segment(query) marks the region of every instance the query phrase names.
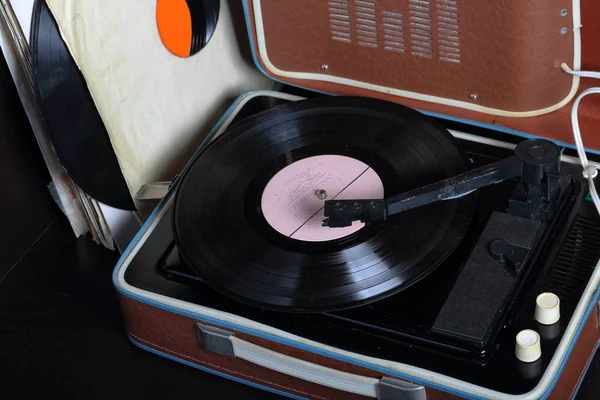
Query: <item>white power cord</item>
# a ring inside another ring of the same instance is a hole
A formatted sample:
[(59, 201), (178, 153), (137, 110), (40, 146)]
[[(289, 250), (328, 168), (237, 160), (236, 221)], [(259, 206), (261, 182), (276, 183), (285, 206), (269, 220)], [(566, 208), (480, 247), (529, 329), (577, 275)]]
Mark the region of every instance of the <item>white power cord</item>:
[[(577, 150), (580, 161), (583, 168), (583, 176), (589, 181), (589, 191), (594, 204), (600, 214), (600, 198), (596, 190), (594, 182), (594, 178), (598, 175), (598, 171), (594, 165), (589, 163), (585, 150), (585, 148), (581, 134), (578, 115), (580, 102), (585, 97), (592, 94), (600, 94), (600, 87), (586, 89), (578, 96), (574, 103), (571, 114), (571, 119), (573, 132)], [(600, 79), (600, 72), (574, 71), (565, 64), (560, 65), (564, 71), (572, 75), (589, 78)]]
[[(600, 214), (600, 199), (595, 187), (594, 180), (598, 173), (597, 169), (589, 163), (587, 157), (581, 134), (578, 116), (579, 106), (582, 99), (587, 96), (593, 94), (600, 94), (600, 87), (586, 89), (577, 97), (574, 103), (571, 114), (572, 127), (578, 154), (583, 170), (583, 176), (589, 181), (589, 191), (594, 204)], [(583, 321), (584, 310), (588, 307), (589, 302), (593, 300), (598, 289), (597, 283), (600, 279), (600, 261), (598, 261), (582, 297), (573, 316)], [(600, 79), (600, 72), (578, 71), (573, 71), (565, 64), (560, 65), (564, 71), (572, 75), (596, 79)], [(565, 336), (575, 335), (575, 326), (568, 326)], [(558, 349), (560, 354), (566, 354), (565, 347), (562, 342)]]

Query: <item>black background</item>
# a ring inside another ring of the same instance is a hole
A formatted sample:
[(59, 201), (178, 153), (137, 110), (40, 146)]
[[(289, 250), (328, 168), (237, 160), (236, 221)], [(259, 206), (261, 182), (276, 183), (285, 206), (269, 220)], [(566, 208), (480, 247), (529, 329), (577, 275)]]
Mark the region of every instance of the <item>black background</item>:
[[(95, 244), (88, 235), (76, 240), (67, 221), (53, 201), (46, 187), (50, 179), (26, 117), (22, 109), (4, 59), (0, 57), (0, 186), (0, 210), (2, 221), (0, 227), (0, 397), (5, 399), (38, 397), (66, 399), (137, 398), (144, 399), (253, 398), (270, 399), (278, 396), (208, 374), (138, 349), (128, 341), (111, 279), (118, 255)], [(578, 396), (579, 400), (596, 399), (600, 389), (600, 360), (595, 358)]]

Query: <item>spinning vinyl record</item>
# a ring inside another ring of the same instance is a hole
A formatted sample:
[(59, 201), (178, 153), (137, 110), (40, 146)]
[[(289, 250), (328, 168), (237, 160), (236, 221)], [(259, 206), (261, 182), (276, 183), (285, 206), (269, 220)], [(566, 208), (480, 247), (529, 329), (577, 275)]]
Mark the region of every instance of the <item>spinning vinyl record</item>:
[(448, 132), (420, 113), (395, 104), (373, 99), (342, 97), (323, 97), (292, 103), (243, 120), (214, 141), (201, 152), (182, 176), (176, 194), (173, 217), (174, 234), (183, 260), (207, 283), (222, 293), (247, 304), (269, 309), (297, 312), (315, 312), (337, 310), (363, 305), (405, 289), (432, 272), (457, 246), (469, 226), (474, 208), (473, 196), (433, 204), (392, 216), (388, 220), (368, 226), (358, 222), (347, 228), (330, 228), (321, 226), (324, 200), (378, 198), (395, 195), (464, 172), (468, 164)]
[(31, 46), (35, 95), (45, 128), (59, 160), (72, 179), (81, 189), (100, 202), (120, 209), (133, 210), (134, 205), (107, 132), (90, 94), (85, 81), (61, 37), (56, 23), (45, 1), (37, 0), (34, 6), (31, 31)]

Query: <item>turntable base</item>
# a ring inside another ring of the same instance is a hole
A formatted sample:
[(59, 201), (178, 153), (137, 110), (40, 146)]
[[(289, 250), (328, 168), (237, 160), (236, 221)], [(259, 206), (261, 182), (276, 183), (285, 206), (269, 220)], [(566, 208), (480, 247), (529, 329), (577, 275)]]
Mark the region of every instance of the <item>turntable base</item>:
[[(335, 390), (294, 377), (265, 369), (242, 360), (233, 361), (225, 356), (204, 350), (199, 346), (195, 328), (199, 320), (139, 302), (125, 296), (120, 296), (121, 306), (125, 316), (130, 339), (137, 346), (143, 349), (174, 360), (195, 368), (267, 390), (294, 398), (329, 399), (365, 399), (369, 397), (351, 395), (344, 391)], [(561, 400), (574, 398), (597, 349), (600, 336), (597, 305), (591, 312), (567, 363), (560, 377), (546, 399), (553, 400)], [(239, 338), (275, 352), (323, 366), (362, 376), (381, 378), (385, 373), (337, 360), (329, 356), (320, 355), (248, 334), (245, 330), (240, 331), (230, 330)], [(426, 391), (427, 399), (438, 400), (460, 399), (464, 397), (473, 398), (465, 394), (458, 395), (428, 387)]]
[[(536, 271), (512, 294), (506, 318), (497, 318), (501, 323), (477, 345), (461, 338), (439, 337), (439, 332), (423, 328), (415, 310), (430, 310), (434, 320), (444, 302), (437, 302), (452, 285), (456, 276), (446, 276), (435, 285), (427, 278), (416, 287), (407, 300), (406, 293), (356, 309), (325, 313), (290, 314), (257, 308), (221, 295), (200, 281), (173, 251), (171, 222), (172, 193), (165, 198), (116, 268), (114, 277), (131, 339), (138, 346), (198, 368), (221, 374), (294, 397), (307, 398), (349, 398), (348, 390), (356, 396), (386, 398), (386, 393), (398, 394), (412, 391), (427, 399), (463, 397), (476, 398), (569, 398), (574, 392), (600, 337), (597, 316), (597, 291), (584, 288), (594, 269), (588, 264), (561, 262), (561, 251), (573, 251), (559, 243), (569, 243), (576, 232), (581, 248), (593, 259), (600, 250), (586, 241), (600, 231), (600, 223), (592, 205), (574, 191), (569, 198), (573, 201), (562, 225), (553, 235), (546, 254), (556, 257), (529, 267)], [(543, 337), (543, 357), (533, 364), (521, 364), (514, 356), (514, 336), (519, 330), (533, 327), (533, 300), (539, 291), (557, 284), (553, 290), (568, 286), (572, 297), (562, 293), (561, 324), (547, 331), (537, 327)], [(216, 135), (250, 108), (254, 110), (298, 99), (277, 93), (263, 92), (245, 96), (237, 101), (215, 131)], [(461, 143), (474, 163), (506, 157), (508, 147), (480, 136), (475, 143), (462, 133)], [(429, 304), (414, 308), (419, 292), (428, 294)], [(357, 387), (336, 386), (330, 382), (344, 382), (344, 377), (359, 383)], [(495, 198), (506, 189), (499, 186), (481, 198)], [(557, 282), (556, 275), (573, 277)], [(564, 171), (576, 168), (563, 163)], [(484, 225), (472, 236), (477, 239)], [(571, 252), (570, 261), (578, 258)], [(558, 271), (557, 265), (568, 269)]]

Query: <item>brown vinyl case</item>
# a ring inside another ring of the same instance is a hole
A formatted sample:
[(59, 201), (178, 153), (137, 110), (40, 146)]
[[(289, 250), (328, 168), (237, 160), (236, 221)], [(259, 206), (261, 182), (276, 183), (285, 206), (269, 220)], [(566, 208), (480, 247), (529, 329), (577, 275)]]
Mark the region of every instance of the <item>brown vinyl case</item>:
[[(286, 83), (326, 93), (375, 97), (397, 102), (433, 114), (516, 134), (540, 136), (563, 142), (573, 143), (570, 116), (573, 98), (594, 84), (593, 80), (569, 75), (562, 66), (577, 70), (600, 70), (600, 54), (597, 43), (600, 32), (600, 4), (592, 0), (470, 1), (464, 0), (244, 0), (256, 63), (269, 77)], [(600, 150), (600, 137), (595, 133), (600, 127), (600, 96), (592, 96), (582, 101), (580, 119), (584, 141), (589, 149)]]
[[(599, 293), (600, 270), (593, 274), (559, 345), (541, 379), (533, 391), (519, 395), (502, 393), (435, 372), (388, 360), (385, 353), (376, 358), (322, 344), (235, 314), (221, 311), (179, 298), (177, 284), (161, 294), (137, 285), (128, 278), (136, 277), (143, 280), (161, 279), (154, 264), (162, 255), (160, 236), (171, 227), (160, 222), (169, 218), (175, 190), (172, 188), (125, 252), (115, 269), (113, 280), (119, 296), (129, 336), (133, 343), (143, 349), (208, 372), (294, 398), (325, 399), (356, 399), (361, 398), (427, 400), (464, 398), (516, 400), (551, 399), (568, 399), (574, 396), (592, 358), (600, 337), (597, 302)], [(256, 96), (266, 95), (292, 101), (300, 98), (282, 93), (258, 91), (240, 97), (209, 136), (215, 137), (224, 131), (245, 103)], [(144, 251), (151, 255), (152, 263), (135, 261)], [(128, 277), (128, 271), (135, 262), (144, 267)]]
[[(278, 372), (230, 355), (219, 354), (202, 348), (197, 337), (196, 327), (197, 323), (206, 324), (205, 319), (188, 317), (175, 312), (170, 312), (121, 295), (121, 305), (131, 340), (138, 346), (189, 365), (268, 390), (295, 397), (313, 399), (368, 399), (369, 397), (350, 393), (307, 381), (298, 377)], [(552, 400), (563, 400), (573, 398), (592, 358), (600, 335), (598, 327), (598, 310), (596, 306), (590, 315), (559, 380), (547, 399)], [(244, 332), (228, 329), (230, 333), (236, 337), (276, 353), (325, 367), (364, 377), (380, 379), (386, 376), (384, 373), (273, 341), (265, 339)], [(464, 398), (448, 392), (426, 387), (424, 400), (447, 400)]]

